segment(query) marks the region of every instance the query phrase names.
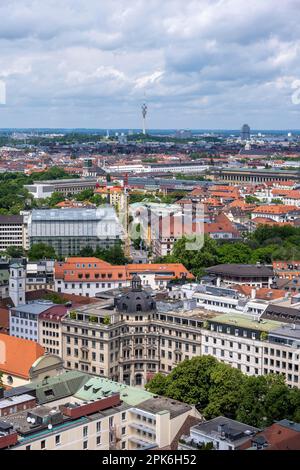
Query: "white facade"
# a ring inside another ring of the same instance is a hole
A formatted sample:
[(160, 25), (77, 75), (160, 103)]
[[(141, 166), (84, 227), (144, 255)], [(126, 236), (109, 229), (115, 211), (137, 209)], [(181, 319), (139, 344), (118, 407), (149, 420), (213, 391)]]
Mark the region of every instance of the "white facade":
[(26, 275), (24, 266), (20, 264), (14, 264), (10, 266), (9, 292), (9, 295), (12, 300), (15, 307), (19, 305), (25, 304), (26, 280)]

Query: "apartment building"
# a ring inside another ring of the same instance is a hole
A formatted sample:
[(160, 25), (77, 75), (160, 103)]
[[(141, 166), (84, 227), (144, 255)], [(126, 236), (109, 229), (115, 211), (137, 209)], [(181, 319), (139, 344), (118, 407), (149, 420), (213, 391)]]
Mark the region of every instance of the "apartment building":
[(25, 222), (23, 215), (0, 215), (0, 251), (5, 251), (8, 247), (13, 246), (22, 248), (27, 249), (28, 243), (27, 225)]
[(253, 211), (252, 210), (251, 218), (254, 219), (257, 217), (267, 218), (272, 220), (276, 222), (287, 222), (292, 221), (299, 218), (300, 212), (300, 208), (295, 205), (289, 205), (281, 204), (277, 205), (262, 205), (258, 207)]
[(9, 295), (9, 263), (4, 259), (0, 259), (0, 299), (4, 299), (8, 297)]
[(190, 429), (190, 434), (181, 437), (178, 448), (180, 450), (199, 450), (203, 445), (212, 444), (214, 450), (239, 450), (251, 439), (253, 439), (260, 430), (259, 429), (237, 421), (221, 416), (202, 423), (197, 424)]
[(62, 358), (62, 328), (61, 324), (62, 320), (68, 311), (67, 307), (63, 305), (54, 305), (41, 313), (38, 317), (38, 339), (39, 343), (44, 347), (45, 351), (58, 356)]
[(194, 277), (181, 263), (155, 264), (132, 264), (116, 266), (109, 263), (93, 257), (83, 258), (76, 257), (72, 258), (68, 258), (63, 262), (55, 262), (55, 291), (61, 293), (75, 294), (80, 296), (95, 297), (101, 292), (109, 290), (118, 289), (130, 286), (130, 281), (134, 275), (140, 275), (143, 287), (148, 287), (152, 289), (158, 289), (165, 288), (170, 281), (177, 279), (193, 279)]
[(153, 395), (149, 392), (112, 381), (105, 378), (97, 377), (79, 372), (71, 371), (42, 381), (29, 384), (21, 389), (11, 389), (1, 401), (6, 403), (8, 397), (28, 402), (28, 397), (36, 397), (36, 403), (22, 411), (12, 409), (8, 415), (0, 418), (0, 448), (9, 448), (16, 450), (147, 450), (169, 446), (175, 438), (177, 434), (190, 417), (200, 418), (199, 414), (193, 407), (177, 401)]
[(44, 289), (47, 290), (54, 290), (54, 260), (41, 260), (36, 262), (27, 262), (26, 267), (26, 291), (32, 291)]

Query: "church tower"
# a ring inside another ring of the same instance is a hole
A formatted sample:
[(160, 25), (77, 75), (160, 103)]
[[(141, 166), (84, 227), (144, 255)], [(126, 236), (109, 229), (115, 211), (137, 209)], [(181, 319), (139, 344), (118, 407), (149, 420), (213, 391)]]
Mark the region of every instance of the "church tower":
[(20, 263), (15, 263), (10, 266), (9, 292), (9, 295), (13, 302), (15, 307), (19, 305), (24, 305), (26, 302), (25, 294), (26, 290), (26, 271), (24, 266)]

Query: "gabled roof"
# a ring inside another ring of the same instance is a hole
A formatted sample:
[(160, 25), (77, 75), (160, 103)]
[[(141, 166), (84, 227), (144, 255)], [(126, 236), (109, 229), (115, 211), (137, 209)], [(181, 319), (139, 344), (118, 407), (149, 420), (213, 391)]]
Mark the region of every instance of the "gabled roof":
[(29, 379), (29, 373), (30, 369), (37, 359), (44, 355), (45, 350), (42, 346), (35, 342), (3, 334), (0, 334), (0, 371), (1, 371), (9, 375), (20, 377), (25, 379)]

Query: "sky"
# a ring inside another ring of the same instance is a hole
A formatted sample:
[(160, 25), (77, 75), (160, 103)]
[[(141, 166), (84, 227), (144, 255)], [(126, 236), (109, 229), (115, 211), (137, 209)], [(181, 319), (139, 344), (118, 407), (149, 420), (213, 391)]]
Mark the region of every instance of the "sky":
[[(254, 129), (300, 129), (300, 0), (57, 0), (0, 0), (0, 127), (131, 128), (141, 128), (141, 106), (144, 100), (148, 103), (147, 127), (157, 129), (238, 129), (246, 122)], [(2, 93), (6, 87), (6, 104)]]

